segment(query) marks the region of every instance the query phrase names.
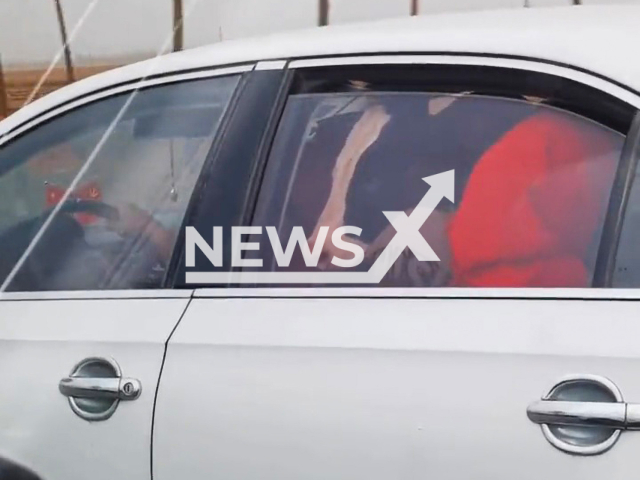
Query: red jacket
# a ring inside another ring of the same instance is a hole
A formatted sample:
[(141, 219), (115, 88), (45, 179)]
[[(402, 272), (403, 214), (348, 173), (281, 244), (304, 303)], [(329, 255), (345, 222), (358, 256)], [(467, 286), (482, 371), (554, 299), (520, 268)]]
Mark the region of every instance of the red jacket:
[(586, 263), (598, 242), (593, 241), (600, 233), (614, 175), (616, 159), (611, 153), (623, 142), (617, 136), (585, 121), (552, 111), (544, 111), (523, 121), (511, 130), (483, 155), (472, 172), (459, 208), (449, 227), (449, 237), (452, 253), (453, 283), (458, 286), (517, 287), (589, 287), (592, 275)]

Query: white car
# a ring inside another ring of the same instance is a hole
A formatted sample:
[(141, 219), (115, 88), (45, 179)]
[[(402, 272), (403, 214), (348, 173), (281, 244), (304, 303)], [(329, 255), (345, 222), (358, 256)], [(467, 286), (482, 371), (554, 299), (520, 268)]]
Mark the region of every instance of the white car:
[[(636, 180), (640, 150), (640, 6), (533, 9), (410, 18), (225, 43), (146, 61), (83, 80), (39, 99), (0, 123), (0, 479), (84, 480), (311, 479), (630, 479), (640, 465), (640, 332), (640, 185)], [(278, 252), (273, 233), (308, 244)], [(396, 253), (383, 270), (376, 270), (381, 253)]]

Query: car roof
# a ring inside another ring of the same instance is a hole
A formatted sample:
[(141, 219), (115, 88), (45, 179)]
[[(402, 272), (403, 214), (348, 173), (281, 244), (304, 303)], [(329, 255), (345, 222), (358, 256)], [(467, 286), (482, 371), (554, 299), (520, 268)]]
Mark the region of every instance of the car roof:
[(257, 62), (265, 60), (306, 58), (325, 56), (382, 53), (458, 53), (509, 56), (542, 60), (576, 67), (605, 77), (636, 91), (640, 91), (640, 61), (637, 47), (640, 43), (640, 5), (618, 5), (614, 6), (582, 6), (511, 9), (428, 15), (287, 32), (263, 37), (228, 41), (162, 56), (109, 71), (80, 81), (56, 91), (28, 105), (1, 123), (0, 134), (22, 123), (37, 113), (99, 89), (149, 76), (202, 68)]

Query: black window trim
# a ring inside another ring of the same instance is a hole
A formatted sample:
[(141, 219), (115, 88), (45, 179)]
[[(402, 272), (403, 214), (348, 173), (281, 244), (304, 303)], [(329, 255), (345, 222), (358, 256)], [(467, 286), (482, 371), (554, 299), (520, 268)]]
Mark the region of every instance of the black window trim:
[(612, 288), (619, 244), (628, 204), (635, 177), (640, 155), (640, 110), (637, 110), (625, 141), (619, 162), (611, 193), (603, 228), (603, 232), (598, 252), (592, 285), (593, 288)]
[[(282, 69), (253, 70), (243, 76), (246, 80), (238, 94), (224, 130), (209, 153), (203, 171), (194, 191), (181, 228), (164, 284), (164, 288), (195, 289), (201, 286), (185, 283), (185, 261), (184, 234), (186, 226), (193, 226), (204, 236), (212, 225), (221, 226), (226, 235), (232, 226), (250, 225), (256, 205), (269, 150), (286, 101), (292, 80), (292, 74), (286, 63)], [(231, 271), (229, 251), (225, 248), (222, 271)], [(224, 201), (224, 211), (222, 214), (217, 199)], [(223, 244), (230, 245), (226, 237)], [(246, 136), (242, 132), (252, 132)]]
[[(637, 104), (629, 103), (640, 109), (640, 91), (629, 86), (602, 73), (587, 68), (535, 56), (493, 53), (485, 53), (462, 51), (443, 51), (397, 51), (375, 52), (357, 52), (329, 55), (319, 55), (303, 56), (291, 59), (289, 67), (295, 70), (320, 66), (334, 66), (397, 65), (413, 63), (417, 65), (450, 65), (454, 64), (474, 66), (503, 66), (509, 68), (524, 70), (558, 76), (582, 82), (575, 77), (580, 74), (594, 80), (603, 81), (618, 90), (636, 97)], [(560, 75), (561, 73), (571, 73), (572, 77)], [(492, 65), (485, 62), (501, 62)]]
[(192, 220), (194, 216), (194, 212), (197, 207), (197, 201), (201, 196), (203, 191), (209, 183), (210, 179), (209, 173), (218, 156), (222, 144), (227, 132), (231, 120), (234, 116), (249, 76), (253, 73), (249, 72), (242, 75), (233, 93), (219, 127), (203, 163), (201, 170), (189, 200), (173, 250), (165, 274), (161, 287), (163, 289), (174, 288), (177, 281), (177, 272), (184, 253), (184, 239), (182, 233), (187, 225), (191, 225)]

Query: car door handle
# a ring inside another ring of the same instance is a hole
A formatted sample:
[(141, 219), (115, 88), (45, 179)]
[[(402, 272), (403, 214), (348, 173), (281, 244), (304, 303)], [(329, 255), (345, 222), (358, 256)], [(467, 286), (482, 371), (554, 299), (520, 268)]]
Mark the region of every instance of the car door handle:
[(640, 430), (640, 404), (627, 403), (581, 402), (542, 400), (532, 403), (527, 409), (528, 418), (534, 423), (538, 424), (595, 427), (607, 427), (624, 430)]
[(532, 422), (538, 424), (597, 427), (609, 427), (619, 429), (626, 429), (626, 403), (556, 401), (552, 400), (541, 400), (531, 404), (527, 409), (527, 415)]
[(103, 378), (81, 377), (66, 377), (61, 380), (59, 384), (59, 389), (62, 394), (68, 397), (79, 398), (104, 399), (135, 400), (139, 396), (141, 389), (139, 380), (128, 378)]
[(128, 401), (137, 399), (141, 394), (142, 386), (140, 381), (136, 379), (123, 377), (119, 366), (115, 360), (109, 358), (91, 357), (82, 361), (73, 368), (70, 375), (59, 381), (58, 388), (61, 394), (67, 397), (72, 411), (82, 418), (89, 421), (101, 421), (106, 420), (112, 416), (121, 401)]
[(527, 408), (527, 415), (530, 421), (541, 426), (542, 432), (547, 441), (560, 450), (568, 453), (582, 455), (596, 455), (604, 453), (614, 446), (623, 431), (640, 430), (640, 404), (625, 402), (619, 389), (612, 381), (604, 377), (590, 374), (568, 375), (559, 381), (541, 399), (530, 404)]

